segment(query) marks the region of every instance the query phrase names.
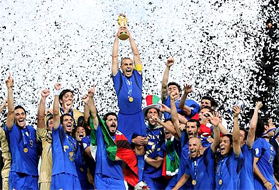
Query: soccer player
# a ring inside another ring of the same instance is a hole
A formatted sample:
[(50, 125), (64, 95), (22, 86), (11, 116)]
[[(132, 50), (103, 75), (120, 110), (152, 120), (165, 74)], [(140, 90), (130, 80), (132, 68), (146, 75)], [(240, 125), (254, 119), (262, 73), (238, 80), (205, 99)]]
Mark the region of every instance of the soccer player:
[(220, 152), (218, 160), (217, 167), (215, 175), (215, 189), (238, 189), (238, 183), (240, 171), (244, 160), (243, 156), (241, 152), (240, 144), (239, 131), (238, 120), (238, 116), (240, 112), (240, 110), (239, 106), (235, 106), (233, 109), (234, 113), (233, 116), (234, 120), (233, 129), (233, 135), (229, 134), (223, 134), (223, 137), (221, 137), (220, 148)]
[[(117, 96), (119, 109), (118, 120), (119, 127), (118, 130), (122, 132), (127, 138), (131, 143), (132, 135), (135, 134), (145, 137), (146, 136), (144, 118), (141, 107), (142, 101), (142, 65), (138, 49), (130, 33), (127, 28), (120, 28), (117, 33), (115, 37), (112, 54), (112, 74), (114, 86)], [(118, 47), (119, 41), (118, 37), (123, 30), (125, 30), (129, 36), (129, 40), (133, 54), (133, 60), (127, 57), (122, 58), (120, 67), (121, 71), (120, 72), (118, 61)]]
[(49, 95), (50, 93), (48, 89), (44, 89), (41, 93), (41, 99), (39, 104), (38, 113), (38, 120), (37, 137), (41, 139), (42, 145), (41, 165), (39, 179), (39, 188), (42, 190), (50, 190), (51, 186), (52, 165), (52, 136), (51, 134), (53, 126), (53, 118), (52, 114), (50, 114), (45, 117), (45, 107), (46, 99)]
[(31, 126), (26, 124), (26, 111), (21, 105), (14, 107), (13, 89), (12, 88), (14, 83), (11, 74), (6, 81), (6, 85), (8, 90), (8, 114), (5, 129), (7, 136), (12, 157), (12, 160), (9, 177), (9, 189), (38, 189), (38, 172), (37, 168), (38, 162), (37, 148), (36, 137), (36, 133), (35, 129)]
[(254, 189), (254, 185), (253, 164), (253, 153), (252, 148), (254, 141), (255, 137), (255, 133), (257, 125), (258, 117), (258, 113), (263, 104), (261, 103), (263, 102), (257, 102), (257, 103), (254, 110), (253, 116), (251, 120), (250, 125), (249, 132), (247, 133), (245, 129), (240, 128), (240, 137), (241, 153), (242, 151), (244, 157), (244, 161), (241, 172), (240, 173), (240, 182), (239, 189), (252, 190)]
[(118, 125), (117, 118), (116, 114), (112, 112), (108, 113), (104, 116), (105, 123), (109, 134), (109, 136), (105, 136), (102, 131), (97, 114), (97, 111), (94, 102), (93, 97), (95, 90), (92, 88), (88, 90), (89, 101), (88, 102), (89, 109), (91, 113), (94, 125), (96, 131), (97, 149), (96, 158), (95, 181), (94, 179), (96, 189), (126, 189), (124, 182), (124, 177), (122, 172), (121, 163), (122, 163), (119, 158), (115, 158), (115, 161), (112, 161), (107, 155), (105, 139), (110, 138), (115, 141)]
[(74, 120), (71, 114), (67, 113), (59, 117), (59, 97), (61, 86), (58, 82), (55, 85), (55, 90), (54, 95), (55, 93), (53, 108), (53, 118), (52, 143), (53, 163), (52, 174), (51, 189), (73, 189), (77, 190), (81, 188), (77, 173), (75, 164), (75, 160), (77, 149), (77, 142), (72, 136), (73, 127), (74, 123)]
[(74, 109), (73, 110), (74, 96), (74, 92), (72, 90), (68, 89), (63, 89), (59, 95), (59, 100), (60, 108), (59, 112), (60, 116), (65, 114), (67, 113), (71, 115), (74, 119), (74, 124), (76, 127), (78, 120), (78, 118), (81, 116), (83, 116), (83, 113), (78, 110)]
[[(172, 82), (168, 83), (169, 73), (171, 67), (174, 63), (174, 59), (171, 57), (167, 59), (166, 68), (163, 75), (162, 84), (161, 95), (162, 103), (166, 105), (168, 107), (170, 107), (170, 95), (171, 93), (175, 93), (175, 103), (177, 108), (177, 112), (180, 114), (185, 116), (188, 120), (197, 113), (198, 113), (199, 109), (199, 104), (193, 100), (187, 99), (185, 102), (183, 110), (179, 109), (179, 105), (181, 96), (181, 88), (178, 83)], [(186, 85), (184, 89), (186, 92), (186, 97), (190, 92), (191, 94), (192, 90), (191, 86), (187, 85)], [(165, 112), (164, 115), (165, 119), (169, 119), (171, 116), (169, 113)]]
[(275, 179), (274, 174), (273, 164), (274, 158), (276, 154), (274, 149), (272, 145), (270, 144), (270, 140), (274, 135), (274, 130), (276, 129), (274, 125), (268, 125), (268, 123), (261, 120), (257, 121), (259, 122), (256, 132), (257, 139), (254, 143), (253, 147), (254, 153), (254, 158), (253, 167), (255, 176), (254, 185), (255, 189), (261, 189), (276, 190), (276, 187), (279, 187), (279, 182)]
[(190, 179), (192, 184), (192, 189), (214, 189), (214, 154), (217, 150), (220, 138), (220, 134), (218, 124), (219, 126), (220, 121), (218, 117), (211, 117), (210, 120), (214, 126), (214, 140), (210, 147), (206, 148), (203, 148), (201, 140), (197, 137), (193, 137), (189, 139), (189, 146), (190, 154), (186, 161), (185, 168), (186, 166), (185, 172), (179, 180), (173, 190), (179, 189), (183, 185)]

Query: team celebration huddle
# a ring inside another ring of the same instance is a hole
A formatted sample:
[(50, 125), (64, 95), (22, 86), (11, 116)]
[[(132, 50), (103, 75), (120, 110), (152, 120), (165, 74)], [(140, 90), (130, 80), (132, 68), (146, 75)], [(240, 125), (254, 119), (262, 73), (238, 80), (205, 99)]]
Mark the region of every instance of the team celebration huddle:
[[(233, 126), (227, 126), (228, 122), (217, 112), (218, 104), (211, 96), (205, 96), (201, 98), (199, 103), (186, 97), (193, 92), (192, 86), (187, 84), (182, 87), (177, 83), (168, 81), (172, 66), (175, 62), (175, 58), (169, 57), (166, 61), (166, 66), (162, 78), (161, 97), (154, 95), (142, 96), (142, 64), (137, 46), (125, 23), (125, 15), (119, 22), (120, 28), (116, 34), (112, 50), (112, 61), (111, 70), (113, 85), (118, 101), (119, 112), (109, 112), (102, 116), (98, 114), (98, 109), (103, 108), (105, 104), (95, 104), (95, 86), (85, 90), (89, 93), (83, 96), (84, 112), (73, 108), (75, 93), (70, 89), (64, 89), (60, 83), (56, 83), (54, 87), (46, 86), (41, 92), (37, 117), (37, 126), (28, 125), (26, 121), (28, 111), (20, 105), (14, 105), (13, 87), (17, 85), (11, 74), (6, 80), (7, 96), (1, 107), (1, 112), (7, 107), (7, 116), (4, 128), (0, 128), (1, 149), (4, 165), (2, 169), (2, 188), (14, 190), (27, 189), (33, 190), (37, 189), (46, 190), (50, 189), (65, 190), (92, 189), (102, 190), (107, 189), (149, 189), (153, 190), (170, 189), (222, 189), (226, 190), (237, 189), (265, 189), (272, 190), (279, 189), (278, 162), (279, 131), (270, 119), (263, 119), (259, 118), (259, 112), (264, 102), (257, 102), (254, 106), (254, 111), (248, 130), (239, 126), (239, 117), (243, 110), (241, 104), (236, 104), (232, 109)], [(118, 55), (120, 39), (129, 41), (134, 58), (123, 57), (120, 62)], [(46, 107), (46, 99), (50, 94), (54, 94), (52, 107)], [(142, 109), (142, 101), (144, 97), (145, 105)]]

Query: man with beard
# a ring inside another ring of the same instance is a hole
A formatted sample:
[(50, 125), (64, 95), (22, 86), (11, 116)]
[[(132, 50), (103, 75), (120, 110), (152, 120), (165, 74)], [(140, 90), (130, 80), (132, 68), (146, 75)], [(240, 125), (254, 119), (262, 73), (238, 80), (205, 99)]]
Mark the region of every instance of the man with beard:
[(241, 152), (240, 144), (239, 131), (238, 120), (238, 116), (240, 112), (240, 110), (239, 106), (234, 106), (233, 111), (234, 112), (233, 116), (234, 120), (233, 129), (233, 135), (229, 134), (223, 134), (223, 137), (221, 138), (220, 147), (220, 152), (218, 160), (217, 167), (215, 175), (215, 188), (218, 189), (238, 189), (238, 184), (240, 171), (244, 160), (243, 155)]
[(214, 134), (215, 134), (213, 143), (211, 144), (210, 148), (204, 148), (200, 139), (196, 137), (189, 138), (189, 144), (190, 156), (186, 159), (185, 168), (185, 172), (179, 180), (173, 190), (179, 189), (183, 185), (189, 180), (191, 181), (192, 185), (192, 189), (214, 189), (214, 153), (217, 151), (217, 147), (219, 143), (220, 137), (219, 127), (218, 126), (220, 121), (218, 117), (210, 117), (210, 120), (214, 126)]
[(61, 86), (59, 83), (56, 83), (55, 86), (53, 110), (53, 127), (52, 136), (53, 142), (52, 140), (53, 163), (52, 174), (51, 189), (73, 189), (77, 190), (81, 188), (76, 169), (75, 162), (76, 155), (77, 149), (77, 141), (72, 137), (73, 125), (74, 122), (71, 114), (67, 113), (59, 117), (59, 97)]
[(164, 142), (164, 128), (161, 126), (166, 124), (157, 118), (160, 118), (160, 108), (159, 104), (155, 103), (149, 104), (147, 104), (143, 111), (148, 124), (146, 127), (147, 140), (148, 140), (147, 144), (145, 147), (145, 157), (144, 155), (145, 164), (143, 172), (143, 181), (145, 181), (150, 188), (151, 190), (156, 189), (165, 189), (167, 181), (162, 176), (162, 171), (163, 155), (161, 147)]
[[(182, 115), (186, 117), (188, 120), (193, 116), (199, 111), (199, 107), (198, 103), (193, 100), (188, 99), (187, 101), (185, 97), (184, 104), (180, 107), (183, 107), (183, 111), (179, 106), (180, 105), (181, 91), (181, 87), (175, 82), (169, 82), (168, 84), (169, 72), (171, 67), (174, 63), (174, 59), (172, 57), (168, 57), (166, 65), (166, 68), (164, 72), (162, 82), (161, 97), (163, 104), (164, 104), (168, 107), (170, 107), (170, 100), (171, 102), (170, 94), (174, 93), (175, 95), (175, 103), (177, 108), (177, 112)], [(190, 93), (192, 92), (192, 87), (189, 85), (187, 85), (183, 88), (186, 92), (186, 96)], [(169, 113), (165, 112), (164, 115), (165, 119), (169, 119), (171, 116)], [(185, 107), (182, 106), (186, 105), (185, 106)]]
[(41, 99), (39, 104), (38, 113), (38, 120), (37, 137), (41, 140), (42, 144), (42, 148), (41, 163), (39, 179), (39, 188), (42, 190), (50, 190), (51, 185), (52, 165), (52, 146), (51, 148), (52, 142), (52, 136), (51, 134), (53, 126), (53, 118), (52, 114), (50, 114), (45, 117), (45, 107), (46, 99), (49, 95), (50, 93), (48, 89), (44, 89), (41, 93)]
[(258, 113), (260, 109), (263, 105), (262, 102), (257, 102), (254, 111), (250, 124), (249, 132), (247, 132), (244, 128), (240, 128), (240, 139), (241, 151), (243, 154), (244, 160), (241, 172), (240, 171), (240, 176), (239, 181), (240, 179), (239, 189), (249, 190), (253, 190), (254, 188), (253, 164), (253, 154), (252, 147), (254, 142), (256, 129), (258, 120)]
[[(127, 28), (120, 27), (115, 37), (112, 54), (112, 74), (114, 86), (117, 96), (119, 109), (118, 120), (119, 127), (118, 130), (122, 132), (127, 138), (130, 142), (134, 133), (138, 136), (146, 136), (144, 118), (141, 107), (142, 103), (142, 65), (138, 50), (133, 38)], [(121, 71), (120, 72), (118, 61), (118, 53), (119, 35), (123, 30), (126, 31), (129, 37), (129, 40), (133, 54), (133, 60), (127, 57), (122, 58), (120, 67)]]
[(273, 166), (274, 158), (276, 154), (274, 149), (272, 145), (270, 143), (270, 139), (274, 136), (274, 132), (276, 128), (274, 125), (270, 125), (262, 120), (259, 120), (258, 125), (256, 132), (257, 140), (253, 143), (254, 156), (253, 169), (255, 177), (254, 184), (255, 189), (259, 189), (276, 190), (276, 188), (279, 188), (279, 184), (277, 180), (275, 179), (274, 174), (274, 170)]
[(8, 90), (8, 114), (5, 129), (7, 136), (12, 157), (12, 160), (9, 177), (9, 189), (38, 189), (38, 173), (37, 169), (38, 161), (37, 149), (36, 136), (36, 131), (32, 126), (26, 125), (26, 111), (22, 106), (18, 106), (14, 107), (13, 89), (13, 80), (11, 74), (6, 81), (6, 85)]
[[(126, 189), (124, 182), (124, 177), (122, 172), (121, 163), (119, 158), (115, 158), (115, 161), (113, 161), (108, 157), (106, 149), (107, 148), (105, 140), (107, 140), (105, 135), (103, 133), (99, 121), (96, 108), (94, 102), (93, 98), (94, 92), (94, 87), (88, 90), (89, 101), (88, 99), (88, 104), (92, 119), (93, 119), (93, 124), (96, 131), (97, 150), (96, 155), (96, 164), (94, 181), (96, 189)], [(111, 139), (115, 141), (117, 130), (118, 124), (117, 120), (117, 116), (114, 112), (110, 112), (104, 115), (104, 120), (109, 134)]]

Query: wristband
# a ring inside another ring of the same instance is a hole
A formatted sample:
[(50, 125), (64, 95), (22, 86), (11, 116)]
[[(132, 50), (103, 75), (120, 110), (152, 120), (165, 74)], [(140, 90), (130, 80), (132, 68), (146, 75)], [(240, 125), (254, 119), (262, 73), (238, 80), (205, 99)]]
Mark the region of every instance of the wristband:
[(57, 96), (55, 95), (59, 96), (61, 92), (61, 90), (58, 90), (54, 89), (54, 95)]

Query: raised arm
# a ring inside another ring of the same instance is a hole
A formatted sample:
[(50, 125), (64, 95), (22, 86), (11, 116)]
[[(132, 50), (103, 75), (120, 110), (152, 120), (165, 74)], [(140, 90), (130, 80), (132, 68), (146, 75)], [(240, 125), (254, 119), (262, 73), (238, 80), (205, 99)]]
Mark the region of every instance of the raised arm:
[(134, 65), (135, 63), (135, 68), (140, 74), (142, 71), (142, 65), (138, 49), (136, 44), (128, 29), (127, 28), (125, 29), (127, 33), (129, 36), (129, 40), (131, 47), (133, 55)]
[(172, 93), (170, 96), (171, 100), (170, 102), (171, 104), (171, 118), (174, 125), (175, 129), (177, 133), (178, 138), (180, 138), (181, 137), (181, 133), (179, 125), (180, 125), (179, 122), (178, 115), (176, 107), (174, 98), (175, 96), (176, 95)]
[(48, 97), (50, 93), (48, 89), (44, 89), (43, 91), (42, 89), (41, 95), (41, 99), (39, 104), (38, 113), (38, 128), (44, 128), (46, 127), (45, 122), (45, 106), (47, 95)]
[(54, 87), (54, 96), (53, 111), (53, 127), (55, 130), (58, 129), (58, 128), (60, 124), (59, 106), (59, 96), (61, 89), (61, 85), (60, 83), (56, 83)]
[(212, 144), (211, 145), (211, 149), (214, 154), (217, 150), (218, 146), (220, 142), (220, 134), (219, 125), (221, 122), (220, 123), (220, 118), (218, 117), (210, 117), (210, 121), (213, 126), (214, 138), (214, 140)]
[(262, 102), (257, 102), (256, 106), (255, 107), (253, 115), (250, 123), (250, 127), (247, 138), (247, 144), (250, 149), (251, 149), (255, 139), (255, 133), (257, 125), (258, 119), (258, 113), (260, 109), (263, 105)]
[(95, 90), (95, 86), (91, 87), (93, 88), (88, 89), (88, 94), (89, 98), (88, 103), (89, 110), (91, 113), (91, 117), (93, 118), (93, 122), (95, 130), (97, 130), (97, 128), (99, 124), (98, 118), (97, 115), (97, 111), (94, 101), (93, 96), (94, 98)]
[(184, 92), (181, 99), (179, 103), (179, 107), (183, 112), (185, 115), (190, 116), (191, 114), (191, 108), (186, 105), (185, 106), (185, 102), (189, 93), (190, 93), (194, 90), (192, 90), (192, 86), (190, 85), (186, 85), (188, 84), (184, 85)]
[(161, 97), (162, 102), (164, 103), (166, 99), (168, 94), (167, 91), (167, 87), (169, 75), (170, 68), (174, 63), (174, 59), (171, 57), (170, 56), (167, 60), (166, 66), (163, 76), (162, 82)]
[(120, 28), (119, 29), (115, 37), (113, 48), (112, 55), (112, 74), (114, 77), (117, 73), (119, 69), (118, 58), (118, 52), (119, 42), (119, 38), (118, 38), (120, 34), (120, 32), (124, 29)]
[(11, 76), (11, 74), (6, 81), (6, 84), (8, 92), (8, 113), (6, 123), (8, 129), (11, 130), (14, 124), (14, 119), (15, 115), (14, 104), (13, 91), (12, 86), (13, 88), (13, 82), (14, 82)]
[(239, 138), (240, 134), (238, 120), (238, 116), (240, 112), (240, 107), (238, 106), (234, 106), (233, 111), (234, 112), (233, 117), (234, 122), (233, 127), (233, 150), (236, 155), (236, 156), (240, 156), (239, 155), (241, 151), (240, 144), (240, 140)]

